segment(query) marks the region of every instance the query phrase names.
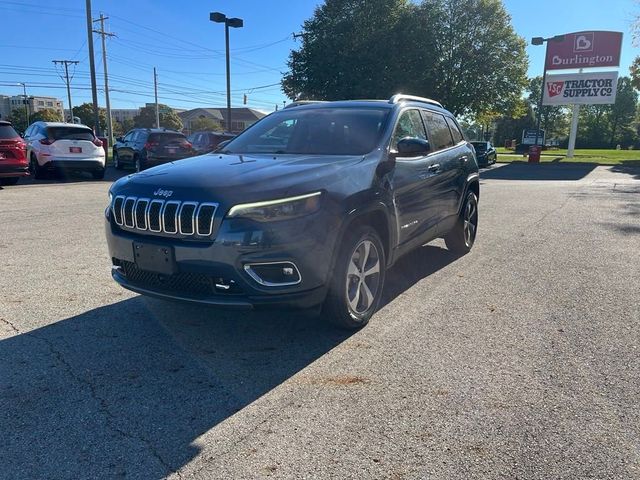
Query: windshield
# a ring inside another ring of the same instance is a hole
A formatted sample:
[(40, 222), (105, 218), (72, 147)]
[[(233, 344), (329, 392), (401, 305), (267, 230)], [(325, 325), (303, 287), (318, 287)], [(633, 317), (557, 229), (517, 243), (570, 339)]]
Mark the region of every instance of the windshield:
[(342, 108), (298, 109), (294, 107), (268, 116), (228, 143), (223, 149), (223, 153), (258, 153), (291, 154), (346, 155), (363, 155), (373, 150), (378, 142), (388, 116), (389, 108)]
[(51, 140), (84, 140), (93, 141), (95, 137), (93, 133), (90, 129), (86, 128), (70, 127), (51, 127), (47, 128), (48, 136)]

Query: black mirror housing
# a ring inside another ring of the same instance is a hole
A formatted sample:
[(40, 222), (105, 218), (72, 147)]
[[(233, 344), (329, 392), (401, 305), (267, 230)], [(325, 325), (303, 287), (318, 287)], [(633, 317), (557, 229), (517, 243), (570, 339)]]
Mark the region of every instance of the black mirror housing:
[(430, 152), (430, 145), (428, 140), (415, 137), (404, 137), (397, 142), (397, 157), (411, 157), (424, 156)]

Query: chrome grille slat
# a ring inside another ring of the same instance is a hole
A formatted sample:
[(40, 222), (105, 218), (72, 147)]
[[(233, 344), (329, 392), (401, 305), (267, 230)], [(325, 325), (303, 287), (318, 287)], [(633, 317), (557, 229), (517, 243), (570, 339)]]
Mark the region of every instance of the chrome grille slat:
[(134, 197), (130, 196), (118, 195), (112, 200), (111, 209), (115, 224), (126, 230), (141, 231), (147, 231), (152, 233), (174, 235), (200, 237), (210, 237), (213, 233), (213, 227), (218, 204), (205, 202), (201, 203), (190, 201), (166, 200)]

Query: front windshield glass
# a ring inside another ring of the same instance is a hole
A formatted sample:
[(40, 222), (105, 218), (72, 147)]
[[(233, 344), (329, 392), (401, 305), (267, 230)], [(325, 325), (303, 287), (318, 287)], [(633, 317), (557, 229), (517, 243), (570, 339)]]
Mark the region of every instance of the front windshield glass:
[(301, 109), (294, 107), (270, 115), (228, 143), (222, 153), (314, 154), (323, 155), (363, 155), (373, 150), (378, 143), (390, 110), (385, 108), (337, 108)]

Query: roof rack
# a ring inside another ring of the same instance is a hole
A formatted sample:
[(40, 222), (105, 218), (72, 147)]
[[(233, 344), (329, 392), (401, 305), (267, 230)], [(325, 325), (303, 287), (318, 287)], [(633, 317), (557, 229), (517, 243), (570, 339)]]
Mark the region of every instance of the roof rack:
[(394, 104), (398, 103), (402, 101), (414, 101), (431, 104), (439, 107), (444, 108), (441, 103), (432, 99), (417, 96), (401, 94), (394, 94), (389, 100), (389, 104)]
[(313, 100), (298, 100), (288, 104), (283, 108), (289, 108), (310, 104), (322, 103), (326, 103), (325, 101)]

